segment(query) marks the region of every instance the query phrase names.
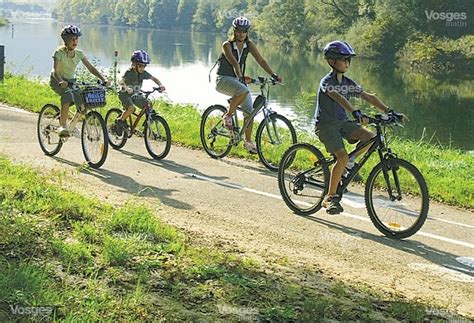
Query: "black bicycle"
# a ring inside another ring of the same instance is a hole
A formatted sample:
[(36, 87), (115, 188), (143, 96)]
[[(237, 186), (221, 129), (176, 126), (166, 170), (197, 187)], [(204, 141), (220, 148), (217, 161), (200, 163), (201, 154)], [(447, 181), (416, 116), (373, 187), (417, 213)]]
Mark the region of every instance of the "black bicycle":
[[(134, 134), (140, 137), (144, 137), (145, 146), (151, 157), (158, 160), (166, 157), (170, 150), (171, 146), (171, 132), (168, 124), (165, 119), (156, 112), (153, 108), (153, 103), (148, 97), (156, 91), (161, 93), (160, 87), (154, 87), (152, 91), (140, 91), (134, 95), (141, 95), (145, 97), (145, 104), (139, 114), (133, 113), (127, 121), (127, 129), (119, 136), (114, 129), (115, 123), (122, 113), (122, 109), (113, 108), (108, 111), (105, 118), (105, 122), (107, 126), (107, 134), (110, 145), (115, 149), (121, 149), (126, 143)], [(141, 128), (139, 130), (139, 122), (144, 115), (146, 116)], [(132, 115), (136, 117), (133, 122)]]
[(277, 171), (280, 158), (284, 151), (293, 144), (297, 142), (297, 138), (295, 130), (290, 121), (285, 117), (276, 113), (268, 107), (269, 85), (275, 85), (279, 83), (275, 80), (259, 76), (256, 80), (252, 80), (252, 83), (260, 85), (261, 94), (257, 96), (253, 103), (253, 110), (248, 119), (247, 123), (241, 128), (239, 126), (239, 121), (236, 113), (232, 116), (233, 126), (232, 130), (227, 129), (222, 122), (222, 116), (228, 111), (223, 105), (213, 105), (207, 108), (203, 113), (200, 127), (200, 135), (202, 144), (206, 152), (213, 158), (223, 158), (229, 153), (233, 146), (237, 146), (242, 139), (246, 129), (260, 111), (263, 111), (263, 118), (258, 127), (256, 133), (256, 143), (258, 155), (261, 162), (269, 169), (273, 171)]
[[(401, 126), (399, 118), (395, 115), (376, 114), (375, 118), (369, 118), (369, 123), (376, 128), (376, 136), (369, 141), (353, 150), (349, 155), (351, 157), (361, 150), (369, 147), (367, 151), (356, 164), (342, 180), (337, 189), (337, 195), (342, 196), (348, 185), (374, 152), (378, 153), (380, 161), (372, 170), (367, 179), (365, 190), (365, 202), (369, 217), (377, 229), (385, 235), (394, 238), (406, 238), (416, 233), (423, 225), (427, 217), (429, 205), (429, 199), (428, 188), (422, 175), (414, 165), (405, 160), (399, 158), (390, 150), (387, 138), (387, 128), (396, 125)], [(328, 190), (330, 174), (330, 166), (335, 163), (334, 157), (326, 158), (320, 150), (310, 144), (300, 143), (294, 145), (287, 150), (281, 159), (278, 175), (278, 183), (281, 194), (287, 206), (296, 213), (302, 215), (309, 215), (318, 211), (322, 206), (322, 201)]]
[[(89, 166), (93, 168), (99, 168), (105, 162), (108, 152), (108, 143), (106, 137), (105, 123), (100, 113), (91, 109), (105, 106), (106, 102), (106, 96), (104, 86), (92, 83), (78, 82), (76, 83), (68, 83), (69, 91), (78, 91), (83, 99), (82, 104), (76, 104), (76, 112), (68, 124), (71, 133), (67, 136), (59, 136), (59, 124), (60, 110), (56, 105), (50, 104), (43, 106), (39, 114), (37, 126), (37, 134), (40, 146), (43, 152), (49, 156), (55, 156), (61, 149), (63, 144), (67, 141), (70, 136), (78, 136), (81, 140), (82, 148), (84, 156)], [(80, 122), (82, 122), (80, 133), (76, 126)]]

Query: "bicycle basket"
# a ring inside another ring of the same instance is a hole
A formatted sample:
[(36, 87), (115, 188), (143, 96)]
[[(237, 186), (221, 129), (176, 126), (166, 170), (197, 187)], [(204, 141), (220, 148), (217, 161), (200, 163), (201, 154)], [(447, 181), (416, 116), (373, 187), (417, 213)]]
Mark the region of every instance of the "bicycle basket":
[(85, 107), (88, 108), (93, 108), (102, 107), (106, 105), (106, 98), (105, 89), (101, 87), (99, 87), (87, 86), (82, 92)]

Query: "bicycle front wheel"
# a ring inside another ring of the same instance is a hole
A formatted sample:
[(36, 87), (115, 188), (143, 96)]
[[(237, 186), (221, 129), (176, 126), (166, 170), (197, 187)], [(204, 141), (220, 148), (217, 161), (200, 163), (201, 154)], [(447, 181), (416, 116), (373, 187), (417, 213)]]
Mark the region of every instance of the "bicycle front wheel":
[(144, 134), (145, 146), (148, 152), (152, 158), (157, 159), (162, 159), (167, 156), (170, 150), (171, 146), (171, 134), (170, 129), (165, 119), (160, 116), (156, 115), (145, 121), (144, 130)]
[(200, 132), (201, 142), (205, 151), (213, 158), (223, 158), (229, 153), (232, 147), (231, 144), (231, 131), (226, 128), (223, 123), (222, 118), (226, 112), (226, 108), (220, 105), (213, 105), (206, 109), (203, 114), (200, 127)]
[(108, 143), (105, 123), (101, 115), (95, 111), (91, 111), (86, 114), (82, 127), (81, 142), (84, 156), (90, 167), (95, 168), (101, 167), (105, 161), (108, 153)]
[(289, 147), (297, 142), (297, 136), (294, 128), (289, 120), (283, 116), (279, 115), (275, 113), (266, 118), (260, 123), (256, 133), (256, 144), (259, 158), (264, 165), (271, 171), (277, 171), (280, 160), (282, 155)]
[(111, 108), (107, 113), (105, 118), (105, 122), (107, 131), (107, 137), (110, 144), (114, 149), (119, 149), (123, 147), (126, 143), (128, 139), (125, 130), (120, 137), (114, 130), (114, 126), (117, 119), (118, 120), (123, 111), (117, 108)]
[(50, 104), (46, 104), (41, 110), (38, 118), (37, 127), (37, 134), (39, 143), (42, 150), (46, 155), (51, 156), (55, 155), (59, 152), (61, 148), (63, 143), (60, 138), (58, 134), (57, 130), (59, 126), (59, 120), (60, 112), (59, 108), (55, 106)]
[(375, 166), (368, 177), (365, 192), (365, 197), (368, 213), (371, 220), (377, 229), (386, 236), (394, 238), (406, 238), (416, 233), (423, 225), (427, 217), (429, 205), (429, 196), (427, 186), (422, 175), (416, 167), (410, 163), (404, 160), (396, 158), (388, 158)]
[(315, 147), (309, 144), (303, 143), (299, 143), (292, 146), (284, 153), (279, 166), (278, 173), (278, 183), (281, 194), (285, 203), (291, 210), (300, 215), (308, 215), (317, 212), (321, 207), (322, 201), (328, 189), (329, 175), (329, 169), (323, 154)]

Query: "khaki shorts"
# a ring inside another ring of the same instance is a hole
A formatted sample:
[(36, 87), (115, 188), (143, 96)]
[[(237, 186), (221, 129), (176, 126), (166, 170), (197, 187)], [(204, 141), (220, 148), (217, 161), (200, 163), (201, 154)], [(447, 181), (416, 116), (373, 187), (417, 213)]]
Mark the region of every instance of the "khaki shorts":
[(142, 95), (137, 95), (133, 96), (124, 91), (120, 91), (119, 94), (119, 99), (121, 102), (124, 108), (126, 109), (131, 106), (135, 105), (141, 109), (144, 107), (146, 100), (144, 96)]
[(352, 140), (351, 135), (358, 129), (362, 128), (360, 124), (355, 121), (342, 120), (338, 120), (327, 124), (321, 125), (317, 125), (316, 130), (318, 136), (321, 142), (324, 144), (327, 151), (332, 154), (341, 149), (345, 148), (343, 138), (347, 140), (349, 143), (353, 144), (358, 142), (358, 140)]
[(80, 90), (76, 87), (74, 85), (76, 81), (75, 79), (65, 79), (70, 85), (66, 88), (60, 87), (58, 82), (52, 77), (50, 77), (50, 81), (49, 83), (54, 92), (61, 96), (61, 105), (68, 103), (71, 105), (75, 104), (79, 106), (83, 104), (83, 99)]

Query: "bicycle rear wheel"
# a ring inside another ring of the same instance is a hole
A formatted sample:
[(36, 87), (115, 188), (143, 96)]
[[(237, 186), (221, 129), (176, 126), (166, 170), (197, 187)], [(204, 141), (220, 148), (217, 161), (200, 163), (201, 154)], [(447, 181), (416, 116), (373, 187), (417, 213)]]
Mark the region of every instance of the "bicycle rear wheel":
[(147, 116), (144, 126), (144, 135), (145, 145), (148, 152), (154, 159), (162, 159), (167, 156), (170, 150), (171, 144), (171, 134), (170, 129), (165, 119), (161, 116), (155, 115), (149, 121)]
[(55, 155), (59, 152), (61, 148), (63, 143), (60, 138), (58, 134), (57, 130), (59, 126), (59, 120), (60, 112), (59, 108), (55, 106), (50, 104), (46, 104), (41, 110), (39, 114), (37, 125), (37, 134), (39, 143), (42, 150), (46, 155), (51, 156)]
[(279, 165), (278, 176), (278, 183), (281, 194), (285, 203), (291, 210), (300, 215), (308, 215), (317, 212), (321, 207), (322, 201), (328, 189), (329, 175), (329, 169), (323, 154), (315, 147), (309, 144), (303, 143), (298, 143), (290, 147), (284, 154)]
[(81, 142), (84, 156), (90, 167), (95, 168), (102, 166), (106, 159), (108, 152), (108, 143), (105, 123), (101, 115), (95, 111), (89, 111), (86, 115), (82, 125)]
[(366, 204), (369, 216), (376, 228), (386, 236), (394, 238), (406, 238), (416, 233), (423, 225), (427, 217), (429, 205), (429, 196), (427, 186), (422, 175), (415, 166), (404, 160), (396, 158), (388, 158), (375, 166), (368, 177), (365, 192), (365, 196)]
[(227, 112), (226, 108), (220, 105), (213, 105), (206, 109), (203, 114), (200, 127), (200, 132), (201, 142), (205, 151), (213, 158), (223, 158), (229, 153), (232, 147), (231, 144), (231, 131), (224, 127), (222, 116)]
[(256, 144), (259, 158), (264, 165), (271, 171), (277, 171), (280, 161), (282, 155), (289, 147), (297, 142), (297, 136), (294, 128), (289, 120), (283, 116), (274, 113), (268, 117), (271, 120), (265, 119), (260, 123), (256, 133)]
[(110, 144), (114, 149), (119, 149), (123, 147), (126, 143), (128, 138), (124, 130), (122, 136), (118, 136), (116, 132), (112, 129), (116, 121), (122, 114), (122, 110), (115, 108), (111, 108), (107, 113), (105, 118), (105, 122), (107, 131), (107, 137)]

